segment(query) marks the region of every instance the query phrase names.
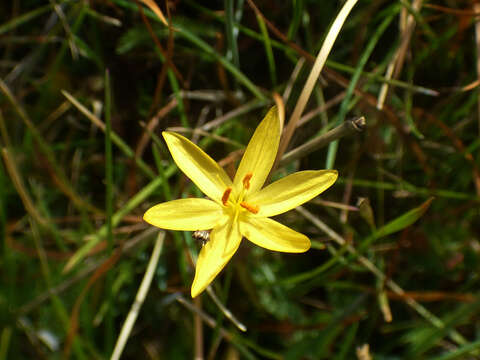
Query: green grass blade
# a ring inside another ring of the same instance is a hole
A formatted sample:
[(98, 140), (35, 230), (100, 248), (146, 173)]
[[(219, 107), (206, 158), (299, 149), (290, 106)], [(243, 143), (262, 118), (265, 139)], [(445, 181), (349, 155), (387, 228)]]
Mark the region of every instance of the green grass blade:
[[(335, 125), (336, 126), (343, 122), (349, 109), (349, 107), (354, 90), (359, 80), (363, 70), (375, 47), (380, 38), (393, 20), (399, 10), (398, 5), (382, 22), (376, 29), (374, 34), (373, 34), (357, 64), (356, 70), (350, 82), (344, 99), (341, 105)], [(338, 146), (338, 140), (333, 142), (329, 146), (327, 155), (326, 168), (328, 169), (332, 169), (334, 165)]]

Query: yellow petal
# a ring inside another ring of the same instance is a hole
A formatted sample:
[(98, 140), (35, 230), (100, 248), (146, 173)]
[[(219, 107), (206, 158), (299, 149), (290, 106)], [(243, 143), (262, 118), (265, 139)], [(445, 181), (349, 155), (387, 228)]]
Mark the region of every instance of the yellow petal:
[(251, 216), (246, 216), (240, 223), (240, 231), (242, 235), (255, 244), (264, 248), (275, 251), (298, 253), (307, 251), (310, 247), (310, 240), (304, 235), (291, 229), (288, 227), (278, 222), (268, 218), (262, 218)]
[(175, 162), (185, 175), (191, 179), (200, 189), (204, 193), (213, 200), (221, 203), (222, 196), (227, 187), (233, 186), (231, 180), (223, 169), (218, 164), (196, 145), (184, 137), (174, 132), (163, 132), (163, 136), (167, 144), (171, 154)]
[(214, 228), (210, 234), (210, 240), (203, 246), (197, 259), (195, 276), (191, 290), (191, 296), (195, 297), (199, 294), (210, 284), (223, 268), (239, 247), (241, 239), (241, 235), (239, 231), (237, 222), (232, 223), (230, 219), (221, 225)]
[(206, 230), (211, 229), (220, 222), (223, 216), (223, 211), (221, 206), (215, 202), (207, 199), (201, 199), (194, 198), (190, 199), (180, 199), (167, 202), (156, 205), (151, 208), (145, 213), (143, 218), (146, 222), (163, 229), (192, 231), (199, 230)]
[(321, 170), (317, 171), (303, 171), (294, 173), (279, 180), (265, 187), (258, 192), (246, 197), (245, 201), (251, 204), (259, 206), (259, 211), (257, 215), (261, 217), (267, 217), (274, 216), (292, 209), (310, 200), (324, 191), (332, 185), (336, 180), (339, 174), (334, 170)]
[(247, 147), (234, 179), (234, 185), (235, 193), (239, 194), (243, 187), (243, 180), (247, 174), (251, 174), (249, 193), (253, 193), (262, 187), (273, 165), (278, 148), (280, 137), (280, 121), (278, 117), (278, 111), (276, 107), (272, 107), (257, 128)]

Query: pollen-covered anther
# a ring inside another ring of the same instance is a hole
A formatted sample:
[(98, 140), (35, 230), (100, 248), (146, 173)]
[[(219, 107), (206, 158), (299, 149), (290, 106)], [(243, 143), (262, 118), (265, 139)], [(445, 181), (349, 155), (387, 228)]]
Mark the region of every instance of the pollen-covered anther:
[(259, 206), (257, 205), (251, 205), (245, 202), (241, 202), (240, 205), (240, 206), (244, 208), (250, 212), (254, 214), (257, 214), (259, 211)]
[(253, 175), (252, 173), (248, 173), (244, 176), (243, 180), (243, 184), (244, 188), (248, 190), (250, 187), (250, 179), (251, 179)]
[(231, 192), (232, 190), (231, 186), (230, 188), (229, 186), (225, 191), (222, 197), (222, 202), (224, 206), (226, 206)]

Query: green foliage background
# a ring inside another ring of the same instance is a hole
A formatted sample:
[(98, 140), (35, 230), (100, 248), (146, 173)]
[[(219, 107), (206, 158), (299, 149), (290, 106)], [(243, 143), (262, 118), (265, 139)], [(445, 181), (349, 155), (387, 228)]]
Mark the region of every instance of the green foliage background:
[[(181, 197), (202, 195), (177, 169), (159, 135), (167, 127), (181, 127), (191, 137), (191, 130), (223, 117), (224, 121), (192, 136), (216, 160), (224, 159), (227, 171), (232, 171), (238, 151), (246, 145), (255, 128), (273, 102), (272, 93), (286, 94), (287, 121), (327, 32), (343, 3), (339, 1), (264, 1), (255, 3), (265, 18), (257, 15), (249, 1), (200, 2), (185, 0), (157, 3), (174, 25), (170, 30), (146, 7), (133, 1), (15, 0), (0, 3), (0, 121), (2, 157), (0, 168), (0, 359), (109, 359), (145, 272), (158, 231), (141, 221), (143, 212), (153, 204)], [(329, 105), (296, 130), (289, 149), (294, 149), (354, 116), (366, 116), (367, 130), (344, 138), (337, 144), (310, 152), (285, 165), (273, 176), (280, 177), (297, 170), (334, 167), (341, 176), (332, 188), (304, 207), (323, 227), (301, 212), (292, 211), (280, 217), (281, 221), (311, 237), (313, 248), (305, 254), (270, 253), (246, 241), (212, 287), (220, 300), (249, 330), (241, 333), (205, 292), (196, 303), (188, 297), (194, 269), (192, 259), (200, 247), (187, 232), (167, 232), (151, 286), (121, 358), (180, 359), (203, 355), (210, 359), (360, 359), (359, 348), (367, 343), (373, 359), (473, 359), (479, 357), (479, 315), (480, 189), (480, 124), (474, 2), (456, 0), (426, 2), (417, 12), (418, 1), (359, 1), (340, 32), (306, 112)], [(407, 40), (403, 69), (390, 82), (384, 78), (401, 45)], [(390, 84), (383, 111), (376, 108), (377, 97), (385, 83)], [(411, 13), (415, 23), (410, 40), (402, 24)], [(141, 138), (149, 139), (142, 150)], [(306, 64), (295, 68), (302, 57)], [(154, 119), (152, 130), (144, 129)]]

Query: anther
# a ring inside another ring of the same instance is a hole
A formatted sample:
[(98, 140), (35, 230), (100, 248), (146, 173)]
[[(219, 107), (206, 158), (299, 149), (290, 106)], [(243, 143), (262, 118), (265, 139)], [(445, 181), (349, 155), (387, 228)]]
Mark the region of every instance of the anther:
[(240, 205), (242, 207), (254, 214), (257, 214), (259, 211), (259, 206), (257, 205), (254, 206), (249, 204), (245, 202), (241, 202)]
[(243, 179), (243, 184), (244, 188), (248, 190), (250, 187), (250, 179), (252, 178), (253, 174), (251, 173), (247, 173)]
[(231, 186), (230, 188), (229, 186), (225, 191), (222, 197), (222, 202), (224, 206), (226, 206), (231, 192), (232, 190)]

